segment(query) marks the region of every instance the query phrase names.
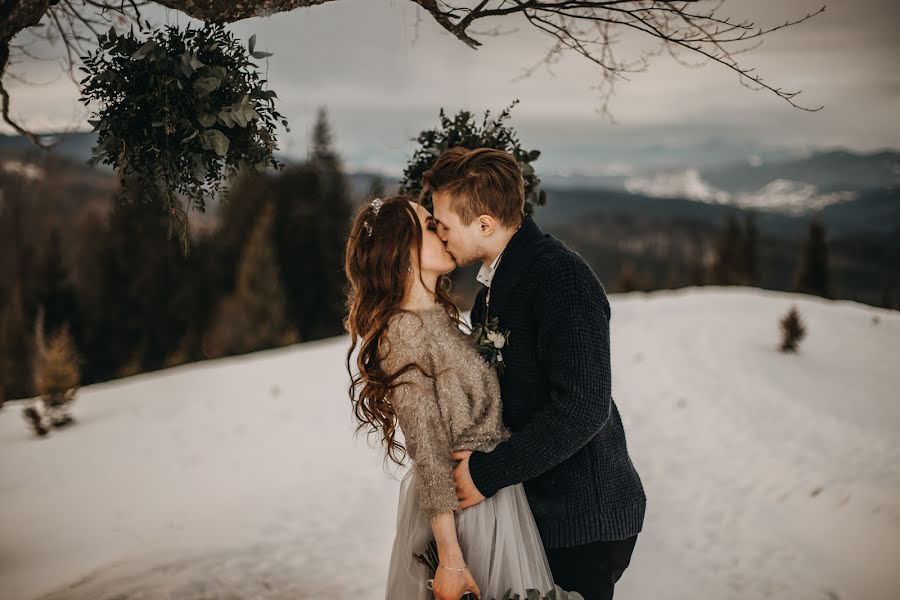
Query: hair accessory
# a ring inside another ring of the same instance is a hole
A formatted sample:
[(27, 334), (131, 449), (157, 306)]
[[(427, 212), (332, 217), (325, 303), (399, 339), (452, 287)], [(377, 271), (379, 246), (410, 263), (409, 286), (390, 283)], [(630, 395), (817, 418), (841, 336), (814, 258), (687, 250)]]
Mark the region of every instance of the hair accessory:
[[(379, 197), (375, 197), (370, 203), (370, 207), (373, 213), (372, 218), (374, 219), (377, 215), (379, 211), (383, 204), (383, 200)], [(363, 224), (366, 229), (368, 236), (371, 236), (373, 228), (367, 219)]]

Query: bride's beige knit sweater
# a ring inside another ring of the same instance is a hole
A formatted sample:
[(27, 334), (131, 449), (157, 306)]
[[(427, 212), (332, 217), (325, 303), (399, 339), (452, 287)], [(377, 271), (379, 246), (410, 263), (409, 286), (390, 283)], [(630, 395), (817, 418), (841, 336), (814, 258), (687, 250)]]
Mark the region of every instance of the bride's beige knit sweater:
[(435, 378), (429, 378), (413, 368), (395, 380), (400, 384), (387, 398), (395, 410), (408, 454), (411, 459), (421, 511), (429, 518), (444, 512), (458, 510), (458, 505), (452, 473), (455, 463), (450, 452), (458, 450), (489, 450), (509, 437), (509, 430), (503, 425), (500, 389), (496, 372), (479, 353), (472, 339), (458, 328), (442, 307), (399, 313), (390, 319), (384, 339), (382, 366), (386, 373), (392, 374), (411, 362), (418, 363), (426, 372), (435, 374)]

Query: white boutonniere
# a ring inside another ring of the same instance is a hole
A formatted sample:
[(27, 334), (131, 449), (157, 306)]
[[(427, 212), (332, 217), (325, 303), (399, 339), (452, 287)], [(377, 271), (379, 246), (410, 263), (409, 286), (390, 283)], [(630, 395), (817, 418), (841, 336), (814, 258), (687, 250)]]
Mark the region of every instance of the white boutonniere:
[(502, 351), (509, 343), (510, 331), (500, 329), (498, 317), (494, 317), (486, 322), (476, 325), (472, 331), (471, 335), (478, 349), (489, 363), (498, 370), (498, 375), (503, 373), (504, 365)]

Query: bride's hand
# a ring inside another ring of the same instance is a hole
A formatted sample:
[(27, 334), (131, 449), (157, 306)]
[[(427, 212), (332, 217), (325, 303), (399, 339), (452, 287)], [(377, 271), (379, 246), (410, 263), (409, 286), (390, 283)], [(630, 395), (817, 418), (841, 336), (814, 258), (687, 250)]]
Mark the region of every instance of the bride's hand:
[[(439, 566), (432, 584), (435, 600), (458, 600), (467, 592), (471, 592), (480, 600), (481, 594), (480, 589), (467, 569), (461, 572), (455, 572)], [(457, 565), (447, 565), (455, 568)]]

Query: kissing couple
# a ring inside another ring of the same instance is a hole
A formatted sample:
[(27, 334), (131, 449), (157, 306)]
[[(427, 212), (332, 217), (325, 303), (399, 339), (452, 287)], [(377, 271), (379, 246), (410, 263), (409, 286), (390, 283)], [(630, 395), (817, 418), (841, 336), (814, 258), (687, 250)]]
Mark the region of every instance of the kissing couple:
[[(443, 152), (424, 176), (419, 198), (400, 195), (365, 203), (354, 216), (345, 252), (345, 272), (349, 282), (345, 326), (352, 340), (346, 363), (351, 376), (350, 395), (357, 425), (379, 435), (387, 457), (401, 466), (407, 454), (413, 463), (400, 483), (395, 536), (387, 574), (385, 600), (459, 600), (466, 592), (482, 600), (501, 600), (508, 590), (525, 598), (528, 590), (575, 592), (587, 600), (611, 599), (616, 582), (628, 566), (644, 519), (647, 497), (628, 452), (622, 422), (611, 392), (610, 306), (603, 286), (581, 256), (541, 229), (525, 211), (524, 179), (513, 155), (496, 149), (454, 147)], [(449, 275), (456, 267), (481, 262), (477, 279), (481, 284), (466, 326), (449, 293)], [(433, 577), (418, 557), (434, 539), (439, 563)], [(428, 193), (432, 199), (433, 215), (422, 204)]]

